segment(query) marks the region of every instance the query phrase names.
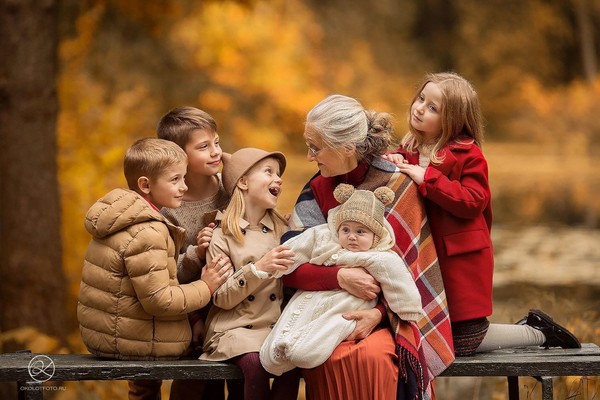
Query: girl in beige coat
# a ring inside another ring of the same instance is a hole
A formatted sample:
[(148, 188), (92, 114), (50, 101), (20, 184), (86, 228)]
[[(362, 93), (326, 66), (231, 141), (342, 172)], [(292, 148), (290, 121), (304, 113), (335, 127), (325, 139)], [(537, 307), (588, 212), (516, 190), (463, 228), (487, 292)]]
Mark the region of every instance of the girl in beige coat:
[(293, 253), (287, 246), (279, 246), (279, 239), (287, 227), (287, 223), (275, 210), (282, 183), (281, 177), (286, 165), (285, 156), (279, 152), (269, 153), (263, 150), (245, 147), (228, 157), (224, 155), (222, 178), (226, 192), (232, 196), (229, 204), (224, 213), (216, 218), (221, 224), (215, 229), (207, 254), (207, 262), (220, 253), (230, 257), (234, 270), (233, 274), (213, 294), (213, 305), (207, 319), (207, 329), (201, 359), (219, 361), (230, 360), (241, 368), (244, 374), (244, 400), (261, 399), (297, 399), (299, 373), (295, 369), (275, 379), (271, 390), (269, 383), (271, 375), (261, 366), (258, 353), (263, 342), (280, 316), (283, 296), (282, 282), (271, 275), (277, 271), (285, 271), (293, 262)]

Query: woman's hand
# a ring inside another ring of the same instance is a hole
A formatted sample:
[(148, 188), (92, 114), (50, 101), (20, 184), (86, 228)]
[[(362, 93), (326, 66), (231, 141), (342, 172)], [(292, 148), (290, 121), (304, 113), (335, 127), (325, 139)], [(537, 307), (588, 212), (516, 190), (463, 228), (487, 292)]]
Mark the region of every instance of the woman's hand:
[(356, 326), (354, 330), (345, 340), (350, 341), (366, 338), (381, 321), (382, 319), (382, 313), (376, 308), (368, 310), (356, 311), (343, 314), (343, 318), (356, 321)]
[(198, 233), (197, 238), (197, 248), (196, 252), (200, 260), (205, 261), (206, 259), (206, 251), (209, 245), (212, 238), (214, 229), (216, 225), (215, 223), (211, 223), (205, 227)]
[(337, 277), (339, 286), (355, 297), (365, 300), (371, 300), (376, 298), (381, 291), (380, 285), (364, 268), (358, 267), (348, 267), (346, 268), (341, 268), (338, 272)]
[(424, 180), (425, 172), (425, 168), (418, 165), (406, 164), (397, 165), (397, 166), (401, 172), (407, 175), (419, 186)]
[(276, 271), (285, 271), (294, 264), (293, 258), (296, 254), (286, 245), (279, 245), (267, 253), (259, 260), (255, 264), (257, 270), (263, 271), (268, 273), (272, 273)]

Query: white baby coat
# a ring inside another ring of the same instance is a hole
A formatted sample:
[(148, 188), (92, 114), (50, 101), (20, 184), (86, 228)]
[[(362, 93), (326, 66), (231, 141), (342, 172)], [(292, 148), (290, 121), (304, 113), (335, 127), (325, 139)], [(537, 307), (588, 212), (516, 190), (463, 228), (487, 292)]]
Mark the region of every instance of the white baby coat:
[[(362, 300), (343, 290), (313, 291), (297, 290), (261, 347), (260, 360), (266, 370), (275, 375), (280, 375), (296, 367), (305, 368), (314, 368), (327, 360), (335, 348), (354, 330), (356, 322), (342, 317), (345, 312), (372, 309), (378, 300)], [(354, 252), (343, 249), (337, 239), (337, 232), (335, 228), (335, 216), (340, 206), (330, 210), (327, 223), (310, 228), (285, 242), (295, 252), (294, 263), (287, 271), (275, 273), (277, 277), (293, 272), (299, 266), (308, 262), (316, 265), (354, 267), (363, 267), (380, 283), (384, 297), (390, 309), (402, 319), (406, 321), (416, 321), (422, 314), (421, 297), (407, 266), (400, 256), (392, 250), (395, 240), (392, 227), (384, 220), (386, 235), (380, 239), (376, 247), (364, 252)]]

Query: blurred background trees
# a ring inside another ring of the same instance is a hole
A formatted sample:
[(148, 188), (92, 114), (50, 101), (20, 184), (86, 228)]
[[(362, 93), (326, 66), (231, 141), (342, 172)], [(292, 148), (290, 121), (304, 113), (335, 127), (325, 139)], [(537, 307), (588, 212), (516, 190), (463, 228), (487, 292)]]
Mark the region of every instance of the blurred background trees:
[[(121, 163), (125, 150), (137, 138), (153, 135), (160, 116), (177, 105), (192, 105), (206, 110), (216, 118), (224, 149), (230, 152), (247, 145), (285, 151), (294, 167), (286, 172), (281, 211), (289, 211), (301, 185), (316, 169), (305, 161), (306, 148), (301, 137), (305, 113), (327, 94), (341, 93), (358, 98), (366, 108), (396, 115), (396, 135), (401, 138), (406, 129), (405, 115), (413, 92), (423, 74), (452, 69), (471, 80), (480, 94), (487, 127), (484, 149), (490, 165), (496, 222), (500, 225), (560, 225), (599, 228), (600, 174), (596, 165), (600, 148), (600, 83), (598, 72), (600, 33), (600, 0), (485, 0), (379, 0), (375, 2), (320, 0), (163, 1), (159, 0), (45, 0), (24, 10), (49, 17), (47, 4), (57, 6), (56, 37), (50, 19), (39, 24), (38, 37), (23, 36), (18, 46), (32, 46), (35, 38), (49, 45), (56, 39), (58, 71), (55, 80), (43, 70), (31, 74), (46, 83), (46, 91), (7, 101), (7, 92), (17, 97), (15, 86), (2, 81), (3, 103), (2, 118), (17, 113), (24, 123), (34, 124), (36, 112), (16, 109), (13, 102), (35, 102), (38, 111), (53, 113), (52, 89), (56, 84), (58, 99), (57, 124), (49, 117), (41, 124), (22, 130), (22, 126), (2, 126), (2, 148), (9, 153), (2, 158), (2, 190), (19, 197), (15, 180), (35, 184), (48, 201), (57, 187), (50, 178), (27, 175), (27, 171), (51, 171), (50, 163), (34, 164), (33, 160), (57, 159), (60, 196), (60, 229), (62, 260), (67, 303), (63, 333), (39, 324), (39, 333), (59, 337), (63, 349), (82, 351), (74, 313), (83, 255), (89, 239), (82, 222), (85, 212), (94, 201), (114, 186), (125, 186)], [(18, 228), (27, 235), (41, 227), (41, 213), (59, 217), (45, 201), (38, 205), (23, 202), (38, 213), (24, 214)], [(5, 175), (15, 146), (31, 146), (32, 156), (22, 160), (25, 176)], [(2, 194), (2, 242), (17, 229), (4, 224), (18, 199)], [(29, 306), (2, 289), (3, 308), (16, 307), (15, 314)], [(10, 13), (19, 2), (1, 0), (3, 20), (26, 17)], [(6, 334), (14, 325), (1, 325), (0, 347), (15, 337)], [(43, 260), (31, 259), (22, 271), (45, 269)], [(31, 348), (31, 341), (20, 335), (16, 347)], [(2, 279), (12, 273), (3, 255)], [(53, 246), (35, 240), (41, 254)], [(50, 140), (55, 132), (57, 153)], [(34, 280), (23, 274), (27, 287)], [(56, 239), (58, 235), (47, 232), (46, 238)]]
[[(62, 257), (60, 206), (57, 166), (56, 123), (58, 115), (58, 101), (57, 92), (58, 6), (55, 0), (34, 1), (27, 0), (18, 3), (2, 2), (2, 13), (0, 17), (0, 57), (3, 61), (0, 66), (0, 146), (2, 153), (0, 164), (1, 181), (0, 202), (0, 350), (14, 350), (22, 348), (11, 340), (3, 347), (3, 335), (35, 338), (51, 346), (59, 346), (59, 338), (64, 340), (73, 327), (66, 316), (68, 280), (64, 276)], [(47, 335), (31, 335), (34, 329)], [(51, 316), (48, 310), (61, 310)]]

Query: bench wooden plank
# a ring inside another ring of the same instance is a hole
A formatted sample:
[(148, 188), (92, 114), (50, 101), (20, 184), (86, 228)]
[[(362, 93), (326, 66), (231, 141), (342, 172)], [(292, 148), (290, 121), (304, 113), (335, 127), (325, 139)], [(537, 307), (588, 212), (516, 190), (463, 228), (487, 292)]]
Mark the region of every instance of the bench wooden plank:
[[(511, 398), (518, 398), (518, 377), (535, 377), (543, 383), (543, 399), (552, 399), (552, 376), (600, 376), (600, 347), (592, 343), (583, 345), (581, 349), (546, 349), (535, 347), (502, 350), (486, 353), (480, 353), (470, 357), (460, 357), (441, 375), (446, 377), (457, 376), (469, 377), (478, 376), (508, 376), (510, 390), (511, 382), (513, 387)], [(167, 361), (126, 361), (106, 359), (87, 354), (46, 354), (53, 366), (48, 370), (52, 381), (113, 380), (157, 379), (165, 380), (174, 379), (244, 379), (241, 370), (234, 365), (222, 362), (203, 361), (194, 359)], [(37, 355), (27, 352), (0, 354), (0, 381), (16, 381), (21, 389), (20, 397), (30, 399), (41, 399), (44, 392), (37, 390), (29, 390), (41, 385), (30, 376), (29, 362)]]
[(471, 357), (460, 357), (440, 376), (506, 376), (508, 380), (508, 396), (510, 400), (515, 400), (519, 398), (519, 391), (518, 378), (527, 376), (535, 378), (542, 383), (542, 400), (553, 400), (553, 387), (552, 376), (600, 376), (600, 349), (597, 345), (589, 343), (582, 345), (582, 349), (545, 349), (538, 347), (498, 350), (493, 352), (477, 354)]
[[(460, 357), (440, 376), (600, 376), (600, 347), (594, 344), (584, 344), (582, 349), (543, 349), (538, 347), (504, 350), (478, 354), (472, 357)], [(92, 355), (72, 354), (48, 354), (55, 366), (53, 380), (62, 381), (93, 380), (162, 379), (242, 379), (242, 374), (236, 366), (222, 362), (195, 360), (151, 361), (124, 361), (99, 358)], [(0, 381), (21, 381), (29, 379), (28, 365), (34, 354), (24, 352), (16, 353), (0, 354)]]
[(596, 344), (589, 343), (582, 345), (582, 349), (562, 349), (558, 348), (546, 349), (535, 347), (530, 347), (515, 349), (507, 349), (484, 353), (479, 353), (471, 357), (460, 357), (440, 376), (531, 376), (535, 377), (548, 376), (600, 376), (600, 349)]
[[(53, 354), (48, 355), (54, 364), (53, 381), (106, 380), (161, 379), (242, 379), (243, 375), (238, 367), (228, 363), (197, 360), (149, 361), (126, 361), (106, 359), (87, 354)], [(0, 381), (18, 381), (31, 380), (28, 369), (29, 362), (35, 354), (27, 353), (12, 353), (8, 354), (0, 354)]]

